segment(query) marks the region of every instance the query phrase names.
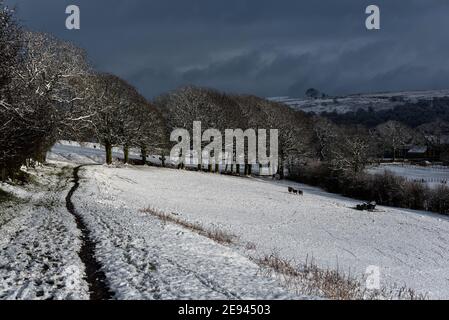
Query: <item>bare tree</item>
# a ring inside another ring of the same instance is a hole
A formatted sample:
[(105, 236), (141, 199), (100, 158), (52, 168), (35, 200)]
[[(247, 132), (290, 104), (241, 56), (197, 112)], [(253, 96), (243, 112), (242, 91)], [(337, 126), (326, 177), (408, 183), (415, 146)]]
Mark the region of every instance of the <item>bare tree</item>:
[(393, 157), (393, 161), (396, 161), (397, 152), (400, 148), (405, 146), (413, 141), (414, 136), (413, 132), (410, 128), (403, 124), (399, 122), (395, 121), (389, 121), (385, 123), (380, 125), (376, 129), (377, 134), (384, 146), (392, 151)]
[(449, 135), (449, 123), (441, 120), (438, 120), (433, 122), (421, 125), (417, 129), (421, 134), (426, 144), (438, 147), (442, 146), (444, 143), (444, 137)]
[(284, 170), (288, 164), (295, 166), (306, 159), (309, 159), (312, 155), (311, 147), (312, 139), (312, 128), (310, 118), (300, 111), (296, 111), (289, 109), (284, 109), (283, 106), (276, 104), (272, 104), (270, 115), (267, 122), (271, 128), (275, 128), (279, 130), (279, 167), (278, 172), (282, 179), (284, 176)]
[(20, 164), (19, 154), (14, 147), (14, 142), (10, 140), (12, 135), (10, 132), (18, 115), (16, 110), (12, 106), (14, 93), (11, 84), (15, 66), (19, 63), (20, 59), (19, 52), (22, 46), (21, 39), (21, 31), (16, 22), (12, 11), (5, 7), (4, 3), (0, 0), (0, 92), (0, 179), (5, 180), (12, 170), (15, 170)]
[(322, 94), (319, 93), (321, 92), (314, 88), (309, 88), (306, 92), (306, 94), (305, 92), (306, 97), (316, 99)]
[(38, 136), (43, 130), (45, 137), (42, 142), (43, 146), (39, 153), (44, 156), (47, 150), (68, 126), (72, 126), (77, 120), (73, 118), (72, 113), (78, 98), (73, 90), (72, 82), (85, 76), (89, 70), (84, 51), (67, 42), (61, 41), (49, 35), (41, 33), (25, 32), (23, 36), (24, 47), (23, 52), (23, 60), (15, 72), (14, 83), (17, 100), (15, 105), (24, 113), (29, 113), (28, 118), (33, 118)]
[(317, 152), (318, 157), (322, 163), (323, 162), (331, 160), (332, 155), (332, 151), (335, 146), (335, 142), (338, 136), (338, 127), (329, 120), (325, 118), (319, 117), (315, 117), (313, 120), (313, 130), (314, 140)]
[(3, 179), (14, 174), (24, 164), (28, 163), (29, 159), (43, 162), (47, 151), (58, 137), (62, 130), (62, 122), (69, 120), (70, 105), (74, 102), (69, 81), (75, 77), (79, 77), (88, 69), (83, 52), (71, 44), (60, 41), (46, 34), (22, 31), (15, 21), (12, 11), (5, 8), (1, 0), (0, 5), (0, 49), (1, 53), (0, 66), (0, 144), (1, 148), (0, 165)]
[(129, 149), (132, 147), (139, 147), (142, 152), (142, 159), (146, 162), (146, 153), (153, 148), (164, 148), (164, 137), (166, 133), (165, 123), (158, 110), (149, 104), (147, 100), (138, 93), (137, 90), (125, 81), (111, 74), (92, 74), (87, 82), (89, 83), (85, 101), (90, 107), (89, 116), (85, 121), (90, 124), (90, 130), (95, 137), (106, 148), (106, 161), (108, 165), (112, 163), (112, 148), (120, 146), (124, 147), (125, 162), (128, 162)]
[(332, 150), (333, 155), (332, 155), (330, 163), (333, 170), (340, 171), (348, 171), (355, 174), (362, 172), (373, 155), (373, 133), (362, 127), (359, 126), (355, 127), (341, 128), (339, 134), (338, 140), (335, 142), (335, 146)]
[(168, 140), (169, 135), (165, 121), (158, 109), (148, 102), (146, 101), (139, 105), (140, 111), (137, 118), (137, 133), (135, 139), (134, 145), (140, 149), (143, 163), (146, 163), (147, 154), (151, 153), (162, 156), (162, 165), (165, 166), (165, 162), (164, 160), (165, 156), (168, 152), (169, 145)]
[(120, 116), (122, 121), (120, 123), (126, 164), (128, 160), (129, 147), (136, 147), (140, 149), (142, 161), (145, 165), (148, 153), (153, 153), (157, 154), (162, 153), (163, 156), (168, 147), (167, 142), (168, 133), (166, 129), (166, 124), (160, 112), (133, 88), (124, 84), (127, 89), (121, 92), (128, 99), (120, 109)]

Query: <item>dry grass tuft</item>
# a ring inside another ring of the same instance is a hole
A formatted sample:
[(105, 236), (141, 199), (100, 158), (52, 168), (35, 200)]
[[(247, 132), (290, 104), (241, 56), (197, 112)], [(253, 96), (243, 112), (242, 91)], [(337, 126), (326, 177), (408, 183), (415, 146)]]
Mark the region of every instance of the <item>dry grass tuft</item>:
[(148, 208), (141, 210), (144, 213), (148, 213), (166, 223), (173, 223), (197, 233), (201, 235), (209, 238), (221, 244), (225, 244), (227, 245), (231, 244), (235, 244), (236, 236), (227, 233), (215, 227), (211, 229), (207, 229), (199, 223), (194, 223), (183, 220), (177, 216), (170, 214), (165, 213), (151, 208)]
[[(307, 259), (306, 263), (298, 265), (293, 262), (282, 258), (278, 254), (274, 253), (260, 258), (250, 258), (260, 266), (263, 272), (270, 276), (274, 275), (278, 277), (285, 286), (301, 295), (323, 297), (327, 299), (340, 300), (423, 300), (428, 299), (426, 295), (418, 294), (413, 290), (405, 287), (388, 289), (374, 290), (368, 290), (355, 278), (345, 275), (338, 270), (325, 270), (320, 268), (311, 260)], [(216, 228), (211, 229), (207, 229), (199, 223), (193, 223), (183, 220), (175, 214), (168, 214), (151, 208), (147, 208), (140, 211), (158, 218), (165, 223), (173, 223), (190, 230), (224, 245), (236, 244), (236, 237)], [(244, 245), (247, 250), (256, 250), (256, 244), (249, 242)]]
[(308, 261), (304, 264), (297, 266), (291, 261), (283, 259), (274, 253), (268, 256), (252, 259), (269, 275), (275, 275), (280, 276), (282, 282), (291, 289), (295, 290), (298, 294), (312, 296), (319, 296), (327, 299), (340, 300), (423, 300), (427, 299), (426, 295), (419, 294), (409, 288), (398, 288), (375, 290), (368, 290), (356, 279), (350, 276), (345, 275), (336, 270), (325, 270), (321, 269), (315, 264), (313, 260)]

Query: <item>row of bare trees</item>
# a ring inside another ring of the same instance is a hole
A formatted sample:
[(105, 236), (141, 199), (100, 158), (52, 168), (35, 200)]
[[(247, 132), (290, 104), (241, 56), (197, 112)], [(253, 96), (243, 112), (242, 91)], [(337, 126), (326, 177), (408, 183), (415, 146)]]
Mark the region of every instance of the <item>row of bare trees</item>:
[[(156, 106), (162, 111), (170, 129), (183, 128), (192, 131), (193, 121), (201, 121), (203, 128), (214, 128), (223, 132), (227, 129), (255, 129), (279, 129), (279, 171), (281, 175), (288, 164), (311, 155), (309, 145), (311, 137), (311, 131), (310, 122), (305, 114), (293, 110), (283, 105), (253, 96), (241, 95), (229, 95), (211, 89), (188, 86), (158, 97), (155, 102)], [(241, 169), (239, 165), (230, 165), (231, 172), (240, 173)], [(245, 174), (251, 173), (251, 165), (246, 163), (244, 169)]]
[[(149, 152), (165, 151), (167, 144), (166, 139), (167, 135), (165, 122), (160, 112), (150, 103), (133, 87), (125, 81), (114, 75), (108, 74), (92, 74), (83, 78), (81, 83), (77, 84), (78, 90), (83, 93), (73, 113), (81, 115), (76, 118), (81, 126), (82, 130), (69, 131), (72, 138), (80, 132), (85, 136), (92, 137), (106, 147), (106, 163), (112, 164), (112, 149), (116, 146), (123, 147), (125, 164), (129, 159), (129, 148), (139, 148), (144, 163)], [(79, 137), (78, 140), (86, 140), (86, 137)]]
[[(357, 174), (362, 172), (368, 164), (382, 157), (387, 153), (391, 154), (394, 160), (407, 145), (426, 145), (433, 136), (425, 133), (431, 128), (423, 128), (415, 130), (397, 121), (389, 121), (374, 128), (351, 125), (338, 125), (324, 117), (308, 115), (302, 112), (293, 110), (284, 105), (253, 96), (225, 94), (211, 89), (188, 86), (163, 95), (156, 99), (155, 104), (162, 112), (170, 129), (181, 128), (191, 130), (194, 121), (201, 121), (203, 128), (214, 128), (222, 132), (226, 129), (279, 129), (279, 172), (282, 177), (285, 168), (294, 171), (305, 164), (312, 162), (318, 162), (327, 166), (334, 172)], [(438, 124), (431, 124), (432, 128), (436, 128)], [(240, 172), (238, 167), (235, 171)]]
[(6, 7), (0, 0), (0, 176), (1, 180), (14, 176), (22, 166), (32, 162), (43, 162), (47, 152), (56, 141), (62, 138), (97, 141), (106, 146), (108, 163), (112, 163), (112, 146), (124, 146), (126, 155), (130, 147), (141, 148), (144, 158), (149, 149), (165, 148), (164, 136), (166, 137), (164, 120), (158, 110), (153, 106), (130, 85), (113, 75), (96, 73), (89, 65), (84, 51), (70, 43), (59, 40), (48, 34), (32, 32), (21, 28), (15, 19), (14, 12)]
[[(163, 113), (170, 129), (181, 128), (191, 130), (194, 121), (201, 121), (203, 127), (217, 129), (223, 132), (227, 129), (279, 129), (279, 175), (283, 175), (285, 168), (292, 172), (306, 163), (316, 161), (326, 164), (335, 171), (359, 173), (363, 171), (367, 164), (388, 148), (395, 151), (414, 139), (411, 129), (399, 123), (391, 122), (384, 124), (373, 130), (360, 126), (340, 126), (322, 117), (308, 115), (302, 112), (293, 110), (284, 105), (253, 96), (241, 95), (228, 95), (211, 89), (194, 87), (190, 86), (168, 93), (157, 98), (155, 104)], [(240, 172), (239, 167), (235, 171)]]
[(329, 163), (333, 169), (340, 170), (349, 169), (355, 173), (362, 172), (366, 165), (374, 160), (384, 157), (387, 154), (391, 155), (392, 161), (395, 162), (400, 155), (404, 156), (404, 149), (412, 145), (433, 146), (438, 146), (442, 144), (443, 134), (449, 126), (442, 122), (437, 122), (429, 124), (413, 129), (402, 123), (397, 121), (389, 121), (370, 129), (363, 126), (349, 126), (337, 125), (328, 119), (321, 117), (314, 117), (313, 131), (314, 137), (314, 143), (319, 161)]

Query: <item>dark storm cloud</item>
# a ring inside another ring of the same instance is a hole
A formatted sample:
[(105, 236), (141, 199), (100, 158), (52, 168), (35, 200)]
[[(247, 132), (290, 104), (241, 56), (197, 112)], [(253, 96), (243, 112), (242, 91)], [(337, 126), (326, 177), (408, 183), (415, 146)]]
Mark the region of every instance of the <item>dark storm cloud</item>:
[[(148, 98), (188, 83), (241, 93), (252, 93), (264, 96), (284, 95), (301, 96), (308, 87), (316, 87), (331, 94), (358, 92), (412, 89), (449, 88), (449, 67), (446, 61), (449, 53), (449, 43), (446, 39), (449, 26), (449, 2), (442, 0), (379, 1), (347, 0), (336, 1), (296, 0), (271, 1), (265, 0), (130, 0), (126, 1), (98, 0), (9, 0), (10, 4), (17, 3), (21, 20), (32, 29), (53, 33), (61, 38), (73, 41), (87, 50), (94, 65), (100, 70), (114, 73), (134, 83)], [(366, 6), (373, 3), (379, 5), (382, 13), (382, 31), (370, 32), (364, 28)], [(81, 31), (69, 31), (64, 28), (65, 6), (76, 3), (81, 9)]]

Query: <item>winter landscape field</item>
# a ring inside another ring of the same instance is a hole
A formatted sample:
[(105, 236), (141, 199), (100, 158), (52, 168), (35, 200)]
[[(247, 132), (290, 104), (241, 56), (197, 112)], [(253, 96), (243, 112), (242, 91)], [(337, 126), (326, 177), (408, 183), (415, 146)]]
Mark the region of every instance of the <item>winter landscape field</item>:
[(0, 0), (0, 302), (11, 300), (61, 300), (104, 301), (121, 309), (119, 300), (145, 300), (150, 316), (160, 310), (168, 316), (272, 316), (278, 318), (281, 310), (305, 315), (298, 305), (311, 305), (313, 315), (330, 309), (317, 307), (324, 300), (449, 300), (449, 100), (446, 34), (449, 4), (438, 0), (412, 1), (406, 5), (385, 1), (369, 5), (353, 0), (343, 2), (284, 0), (281, 5), (272, 1), (136, 1), (78, 0), (70, 4), (65, 1)]
[[(95, 291), (116, 299), (308, 299), (327, 298), (317, 290), (312, 294), (300, 285), (292, 286), (281, 274), (269, 273), (257, 262), (274, 255), (299, 266), (309, 260), (324, 270), (336, 270), (343, 275), (350, 275), (364, 284), (370, 267), (379, 266), (381, 286), (393, 290), (408, 288), (428, 298), (442, 299), (449, 297), (449, 250), (446, 244), (449, 240), (449, 219), (443, 216), (417, 211), (380, 207), (378, 211), (369, 213), (353, 210), (358, 201), (327, 193), (314, 187), (256, 177), (236, 177), (155, 167), (97, 165), (92, 160), (92, 149), (65, 145), (55, 146), (49, 156), (53, 160), (49, 165), (32, 171), (38, 181), (37, 186), (24, 188), (2, 184), (1, 189), (11, 192), (18, 200), (1, 210), (0, 234), (3, 241), (0, 250), (1, 276), (0, 298), (5, 299), (84, 299), (89, 297), (90, 285), (84, 276), (87, 263), (76, 254), (82, 245), (81, 231), (74, 216), (67, 210), (65, 197), (73, 185), (73, 169), (81, 164), (79, 186), (70, 199), (95, 243), (95, 254), (104, 274), (107, 292)], [(220, 243), (189, 228), (156, 216), (150, 212), (164, 213), (175, 219), (228, 235), (231, 240)], [(304, 197), (288, 194), (288, 185), (304, 190)]]

